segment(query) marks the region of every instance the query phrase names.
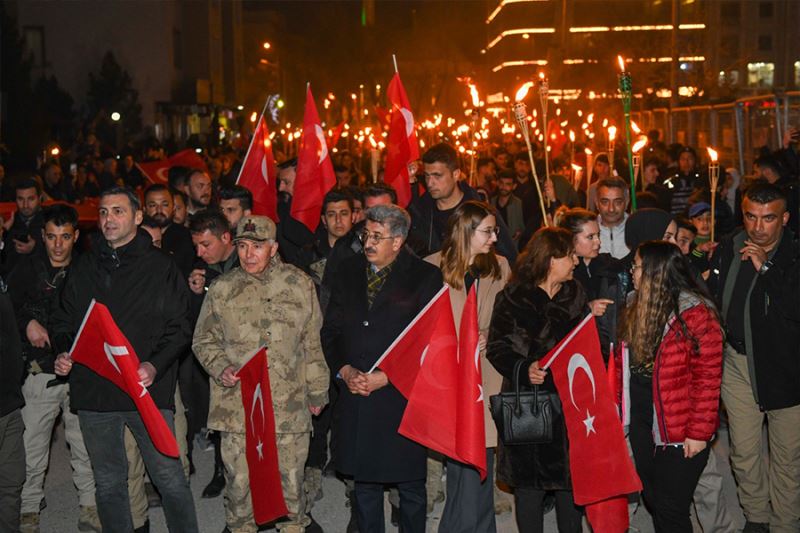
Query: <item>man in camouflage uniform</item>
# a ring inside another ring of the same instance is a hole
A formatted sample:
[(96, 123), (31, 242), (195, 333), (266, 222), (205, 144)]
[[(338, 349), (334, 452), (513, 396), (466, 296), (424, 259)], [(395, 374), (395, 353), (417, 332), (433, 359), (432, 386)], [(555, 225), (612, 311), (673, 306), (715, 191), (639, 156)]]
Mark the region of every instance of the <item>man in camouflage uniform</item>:
[(288, 519), (275, 525), (283, 533), (300, 533), (311, 529), (312, 520), (306, 513), (306, 500), (303, 488), (304, 466), (308, 452), (312, 414), (318, 414), (327, 402), (329, 375), (320, 344), (321, 316), (313, 282), (301, 270), (282, 262), (277, 255), (276, 226), (268, 217), (246, 216), (238, 223), (235, 240), (241, 266), (219, 277), (210, 286), (200, 313), (194, 335), (193, 350), (211, 377), (211, 402), (208, 427), (221, 432), (221, 445), (226, 477), (225, 498), (227, 529), (233, 533), (255, 533), (257, 528), (253, 515), (245, 450), (245, 415), (236, 373), (248, 356), (261, 345), (267, 345), (272, 397), (275, 415), (276, 437), (283, 492), (289, 513)]

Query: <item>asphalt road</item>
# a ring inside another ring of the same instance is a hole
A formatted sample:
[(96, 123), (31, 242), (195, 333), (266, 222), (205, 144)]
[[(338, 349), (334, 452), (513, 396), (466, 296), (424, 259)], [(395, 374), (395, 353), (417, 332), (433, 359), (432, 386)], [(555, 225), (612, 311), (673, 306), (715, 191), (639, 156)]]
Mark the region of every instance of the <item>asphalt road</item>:
[[(75, 531), (79, 510), (76, 492), (72, 484), (69, 456), (63, 434), (63, 430), (59, 428), (54, 433), (50, 467), (46, 482), (46, 506), (41, 515), (41, 533), (63, 533)], [(194, 460), (197, 473), (190, 479), (201, 531), (205, 533), (220, 533), (224, 527), (223, 498), (201, 499), (201, 492), (210, 478), (213, 468), (213, 451), (194, 450)], [(325, 478), (323, 487), (324, 497), (314, 507), (312, 514), (326, 533), (344, 533), (349, 517), (349, 509), (345, 506), (344, 484), (335, 478)], [(734, 481), (728, 466), (727, 434), (722, 431), (715, 447), (724, 467), (724, 499), (736, 523), (736, 531), (743, 527), (744, 519), (737, 501)], [(640, 506), (632, 518), (631, 530), (643, 533), (653, 533), (652, 520), (646, 510)], [(150, 511), (151, 533), (166, 533), (167, 529), (163, 513), (159, 507)], [(497, 528), (499, 533), (518, 532), (511, 512), (507, 512), (497, 517)], [(428, 520), (428, 532), (437, 532), (443, 504), (439, 502)], [(555, 512), (550, 512), (545, 518), (545, 532), (556, 532)], [(398, 529), (387, 523), (386, 532), (391, 533)], [(387, 521), (389, 514), (388, 501), (386, 507)], [(696, 525), (695, 531), (703, 531)], [(584, 531), (591, 531), (585, 526)]]

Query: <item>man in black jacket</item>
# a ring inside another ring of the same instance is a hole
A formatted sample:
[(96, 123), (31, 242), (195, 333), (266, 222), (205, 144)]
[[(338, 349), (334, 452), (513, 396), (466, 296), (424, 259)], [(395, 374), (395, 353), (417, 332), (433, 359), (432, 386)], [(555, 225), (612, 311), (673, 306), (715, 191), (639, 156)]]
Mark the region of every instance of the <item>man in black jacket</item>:
[(174, 398), (178, 359), (190, 342), (188, 289), (185, 282), (172, 259), (152, 246), (149, 234), (136, 228), (143, 216), (138, 199), (128, 188), (115, 187), (101, 193), (99, 208), (99, 225), (102, 233), (93, 244), (92, 251), (77, 260), (64, 287), (59, 308), (54, 311), (51, 323), (51, 338), (58, 353), (55, 366), (56, 375), (70, 375), (71, 407), (77, 411), (95, 476), (98, 512), (104, 530), (126, 532), (133, 531), (127, 484), (127, 464), (122, 432), (126, 425), (133, 433), (152, 481), (161, 494), (169, 531), (198, 532), (193, 499), (179, 460), (162, 455), (154, 446), (130, 397), (115, 385), (82, 365), (74, 365), (68, 352), (92, 298), (105, 304), (122, 332), (131, 343), (140, 360), (139, 377), (169, 425), (173, 425)]
[(321, 332), (322, 346), (332, 375), (336, 375), (340, 393), (333, 414), (333, 454), (337, 471), (355, 479), (354, 491), (358, 530), (365, 533), (384, 530), (383, 500), (384, 484), (396, 484), (400, 495), (400, 529), (406, 533), (424, 533), (426, 517), (426, 449), (396, 433), (406, 405), (406, 400), (379, 370), (367, 373), (380, 356), (443, 285), (439, 269), (415, 257), (403, 248), (410, 224), (410, 216), (402, 208), (391, 205), (367, 209), (365, 230), (362, 234), (364, 254), (346, 260), (332, 284), (331, 297)]
[(43, 256), (41, 231), (43, 226), (41, 208), (41, 198), (42, 192), (41, 185), (33, 179), (24, 179), (16, 181), (15, 190), (15, 199), (17, 208), (13, 216), (13, 223), (4, 236), (2, 251), (3, 267), (2, 271), (6, 273), (10, 272), (16, 264), (20, 257), (35, 253)]
[(174, 208), (174, 196), (167, 186), (162, 184), (152, 184), (144, 191), (144, 200), (145, 214), (152, 218), (161, 229), (162, 234), (161, 243), (162, 250), (172, 255), (182, 275), (188, 277), (195, 259), (195, 251), (192, 245), (191, 235), (186, 227), (173, 222)]
[(41, 257), (37, 254), (24, 256), (9, 275), (8, 283), (22, 342), (22, 353), (26, 371), (23, 392), (26, 402), (22, 415), (25, 426), (24, 438), (26, 453), (26, 481), (23, 488), (21, 514), (21, 531), (38, 531), (40, 506), (44, 497), (45, 476), (49, 459), (53, 428), (60, 413), (64, 424), (65, 439), (69, 448), (73, 470), (73, 482), (77, 490), (81, 510), (78, 523), (78, 531), (101, 531), (95, 503), (95, 484), (89, 459), (77, 416), (70, 409), (69, 386), (62, 382), (57, 386), (47, 386), (55, 379), (54, 366), (56, 353), (52, 348), (48, 332), (52, 307), (57, 303), (72, 261), (74, 246), (79, 236), (78, 215), (75, 209), (65, 204), (56, 204), (43, 209), (45, 257)]
[[(731, 462), (738, 485), (738, 493), (747, 521), (744, 531), (751, 533), (766, 532), (796, 532), (800, 527), (800, 373), (798, 350), (800, 337), (800, 249), (786, 226), (790, 219), (785, 196), (776, 185), (757, 183), (748, 189), (742, 202), (744, 230), (721, 242), (712, 259), (709, 285), (716, 297), (726, 329), (725, 357), (721, 396), (728, 413), (731, 444)], [(762, 445), (762, 432), (765, 416), (768, 422), (769, 450)], [(764, 459), (769, 455), (769, 467)]]
[(0, 531), (19, 531), (21, 493), (25, 477), (25, 450), (23, 442), (24, 426), (20, 410), (24, 403), (21, 387), (23, 369), (20, 342), (12, 305), (7, 293), (5, 283), (0, 278)]
[[(427, 192), (422, 196), (412, 201), (408, 209), (412, 220), (408, 243), (419, 257), (424, 257), (441, 250), (447, 229), (447, 221), (456, 208), (464, 202), (470, 200), (481, 201), (476, 191), (460, 180), (461, 172), (458, 166), (458, 155), (454, 148), (444, 142), (430, 148), (423, 156), (423, 160)], [(500, 217), (497, 221), (500, 232), (496, 245), (498, 253), (508, 259), (509, 263), (513, 263), (517, 255), (516, 248), (506, 225)]]

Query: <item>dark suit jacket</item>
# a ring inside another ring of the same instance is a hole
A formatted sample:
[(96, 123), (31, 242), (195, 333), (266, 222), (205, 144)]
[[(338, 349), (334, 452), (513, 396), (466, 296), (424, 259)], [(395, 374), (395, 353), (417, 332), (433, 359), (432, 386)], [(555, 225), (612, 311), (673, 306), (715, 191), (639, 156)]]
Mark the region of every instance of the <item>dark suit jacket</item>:
[[(321, 333), (322, 346), (333, 376), (346, 364), (367, 372), (393, 341), (441, 288), (443, 283), (440, 270), (403, 250), (397, 258), (383, 287), (376, 296), (371, 308), (367, 308), (366, 285), (367, 260), (363, 254), (346, 260), (332, 282), (331, 295)], [(390, 483), (424, 479), (426, 474), (426, 449), (397, 433), (407, 400), (390, 384), (366, 397), (351, 394), (339, 376), (335, 381), (341, 392), (334, 407), (333, 432), (333, 454), (337, 470), (360, 481)]]

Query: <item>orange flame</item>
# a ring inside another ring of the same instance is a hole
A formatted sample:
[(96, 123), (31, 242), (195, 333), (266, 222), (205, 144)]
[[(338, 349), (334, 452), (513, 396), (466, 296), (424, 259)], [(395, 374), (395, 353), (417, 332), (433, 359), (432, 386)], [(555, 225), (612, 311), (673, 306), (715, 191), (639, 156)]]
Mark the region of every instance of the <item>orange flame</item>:
[(575, 135), (574, 131), (570, 130), (569, 133), (569, 138), (572, 143), (576, 142), (575, 141)]
[(593, 153), (591, 149), (587, 148), (585, 148), (584, 151), (587, 156), (591, 156)]
[(479, 107), (480, 103), (480, 100), (478, 92), (476, 86), (473, 84), (468, 84), (469, 89), (470, 91), (472, 102), (473, 107), (475, 108)]
[(718, 160), (718, 152), (712, 148), (711, 147), (707, 147), (707, 151), (712, 162), (717, 162)]
[(533, 82), (527, 81), (529, 82), (524, 83), (516, 93), (515, 97), (515, 101), (518, 102), (524, 100), (528, 93), (529, 89), (533, 86)]
[(621, 55), (618, 55), (618, 61), (620, 68), (621, 72), (625, 72), (625, 64), (623, 59)]
[(647, 144), (647, 140), (646, 138), (642, 138), (636, 142), (632, 147), (632, 151), (633, 153), (637, 153), (642, 150), (642, 148)]
[(631, 121), (631, 128), (634, 133), (638, 135), (639, 134), (641, 134), (641, 130), (639, 126), (634, 122), (636, 121)]
[(609, 126), (608, 128), (608, 132), (609, 142), (611, 142), (615, 139), (617, 130), (615, 126)]

